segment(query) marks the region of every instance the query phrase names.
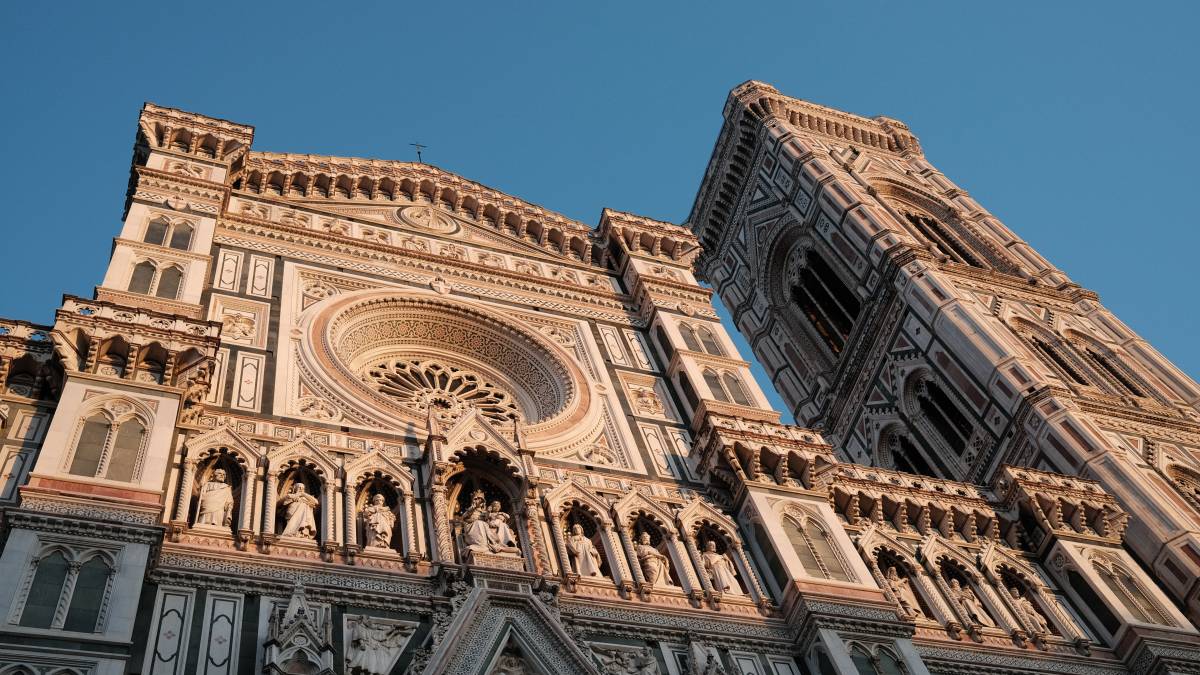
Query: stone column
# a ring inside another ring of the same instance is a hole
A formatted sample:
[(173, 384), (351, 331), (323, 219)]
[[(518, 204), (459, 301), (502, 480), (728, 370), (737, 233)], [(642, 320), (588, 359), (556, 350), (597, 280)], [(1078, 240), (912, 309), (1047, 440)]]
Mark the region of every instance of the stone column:
[(247, 470), (243, 471), (238, 520), (238, 530), (248, 532), (252, 530), (253, 506), (255, 502), (256, 484), (258, 480), (257, 470), (253, 471)]
[(636, 586), (641, 587), (646, 583), (645, 578), (642, 572), (641, 566), (635, 553), (627, 526), (619, 520), (617, 520), (615, 526), (622, 547), (629, 562), (633, 580)]
[(538, 502), (537, 497), (530, 494), (524, 502), (524, 512), (527, 535), (530, 547), (530, 562), (532, 566), (532, 571), (538, 574), (547, 574), (547, 553), (541, 533), (540, 524), (537, 517), (538, 509)]
[(344, 543), (349, 547), (356, 547), (358, 544), (357, 517), (356, 501), (354, 491), (348, 480), (343, 487), (343, 494), (345, 521), (345, 528)]
[(325, 523), (325, 541), (321, 544), (330, 543), (335, 543), (338, 538), (336, 530), (336, 507), (335, 503), (337, 490), (336, 479), (327, 479), (324, 486), (323, 514)]
[[(704, 587), (697, 578), (694, 561), (691, 562), (686, 550), (681, 551), (682, 546), (678, 540), (678, 532), (671, 531), (664, 533), (666, 541), (666, 548), (676, 555), (667, 555), (671, 562), (679, 567), (677, 571), (681, 584), (685, 586), (682, 590), (690, 593), (694, 596), (702, 596)], [(711, 585), (708, 585), (708, 592), (711, 592)]]
[(600, 522), (603, 540), (606, 544), (605, 554), (609, 561), (610, 571), (613, 575), (615, 582), (620, 583), (624, 582), (633, 584), (634, 580), (620, 540), (612, 525), (606, 522)]
[(275, 514), (278, 495), (277, 476), (269, 471), (267, 471), (264, 476), (265, 504), (262, 516), (262, 525), (261, 532), (270, 535), (275, 535)]
[(420, 547), (416, 538), (416, 531), (415, 527), (417, 516), (412, 492), (406, 491), (402, 493), (402, 505), (404, 516), (403, 555), (407, 557), (419, 555), (420, 551)]
[[(711, 596), (714, 590), (706, 572), (703, 568), (699, 553), (693, 535), (685, 528), (681, 528), (681, 536), (688, 556), (694, 569), (699, 572), (699, 583), (701, 588), (705, 594)], [(684, 579), (683, 570), (680, 570), (680, 576), (682, 582)]]
[(443, 485), (434, 485), (432, 489), (433, 526), (437, 543), (437, 558), (439, 562), (453, 563), (454, 559), (449, 511), (447, 501), (446, 492), (447, 488)]
[(197, 463), (195, 459), (185, 459), (182, 463), (182, 476), (180, 486), (180, 491), (177, 497), (174, 522), (190, 525), (189, 518), (190, 499), (193, 490)]
[(573, 571), (571, 565), (562, 528), (562, 524), (549, 503), (544, 501), (546, 517), (550, 527), (551, 535), (554, 541), (555, 548), (558, 554), (560, 562), (560, 576), (565, 576)]
[(79, 572), (83, 564), (78, 561), (70, 561), (68, 564), (68, 569), (52, 621), (50, 629), (61, 630), (66, 620), (69, 607), (69, 603), (78, 579)]
[(760, 605), (768, 604), (770, 601), (754, 568), (741, 543), (734, 543), (731, 548), (735, 560), (741, 568), (745, 583), (753, 600)]

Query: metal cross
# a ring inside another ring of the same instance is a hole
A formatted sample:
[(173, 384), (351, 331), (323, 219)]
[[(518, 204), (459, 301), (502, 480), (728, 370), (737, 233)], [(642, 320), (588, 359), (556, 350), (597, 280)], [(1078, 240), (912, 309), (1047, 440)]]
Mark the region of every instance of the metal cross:
[(410, 143), (411, 146), (415, 147), (419, 164), (420, 163), (423, 163), (422, 156), (422, 150), (428, 147), (419, 143)]

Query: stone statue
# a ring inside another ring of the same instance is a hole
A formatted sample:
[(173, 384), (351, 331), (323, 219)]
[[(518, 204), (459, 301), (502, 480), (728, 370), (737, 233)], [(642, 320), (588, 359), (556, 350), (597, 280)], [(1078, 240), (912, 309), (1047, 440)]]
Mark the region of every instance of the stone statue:
[(508, 525), (510, 516), (501, 510), (501, 505), (499, 501), (494, 501), (489, 505), (487, 514), (490, 534), (488, 539), (492, 553), (504, 556), (519, 556), (520, 552), (513, 532)]
[(180, 413), (180, 423), (187, 424), (194, 424), (198, 422), (200, 416), (204, 409), (204, 403), (209, 390), (208, 372), (206, 368), (200, 366), (194, 376), (189, 378), (182, 399), (183, 409)]
[(571, 535), (567, 538), (566, 547), (573, 559), (575, 572), (583, 577), (602, 577), (600, 555), (592, 542), (585, 534), (582, 525), (574, 524), (571, 530)]
[(1023, 615), (1029, 625), (1033, 626), (1035, 633), (1045, 634), (1051, 632), (1050, 627), (1045, 617), (1037, 610), (1032, 601), (1022, 595), (1016, 587), (1010, 587), (1009, 591), (1013, 606), (1019, 614)]
[(491, 553), (489, 538), (490, 529), (484, 494), (480, 489), (473, 493), (470, 506), (465, 509), (462, 516), (463, 526), (463, 539), (464, 553), (471, 551), (483, 553)]
[(379, 548), (390, 549), (396, 515), (386, 504), (385, 496), (377, 493), (372, 496), (370, 505), (364, 508), (361, 514), (364, 528), (364, 543), (367, 548)]
[(958, 579), (951, 579), (949, 584), (951, 598), (959, 607), (967, 618), (974, 623), (983, 626), (994, 627), (995, 624), (974, 593), (969, 587), (962, 586)]
[(908, 578), (899, 576), (895, 566), (888, 566), (885, 576), (885, 581), (905, 614), (918, 617), (924, 616)]
[(711, 582), (713, 589), (724, 594), (740, 597), (743, 593), (737, 579), (736, 571), (732, 562), (727, 556), (718, 552), (715, 541), (709, 540), (705, 545), (704, 551), (701, 556), (703, 567)]
[(657, 550), (651, 543), (651, 538), (649, 532), (643, 532), (639, 538), (638, 543), (635, 547), (635, 553), (646, 581), (651, 586), (673, 586), (669, 576), (669, 558)]
[(348, 623), (350, 628), (346, 658), (346, 672), (358, 675), (387, 675), (392, 669), (400, 653), (415, 629), (408, 625), (398, 625), (366, 616), (348, 617)]
[(285, 514), (286, 522), (281, 536), (292, 536), (313, 539), (317, 537), (317, 529), (314, 514), (314, 510), (318, 503), (318, 499), (307, 493), (304, 483), (297, 482), (292, 487), (291, 491), (280, 501), (286, 510)]
[(231, 486), (226, 483), (226, 473), (224, 469), (217, 468), (213, 471), (209, 480), (203, 484), (199, 492), (197, 517), (195, 522), (195, 526), (206, 526), (229, 527), (232, 523), (232, 518), (234, 499)]

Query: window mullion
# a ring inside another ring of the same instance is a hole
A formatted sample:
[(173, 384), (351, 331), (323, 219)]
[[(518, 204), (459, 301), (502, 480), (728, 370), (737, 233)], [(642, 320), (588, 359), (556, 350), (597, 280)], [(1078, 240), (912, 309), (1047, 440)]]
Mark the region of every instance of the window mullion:
[(68, 561), (68, 572), (62, 588), (52, 621), (50, 628), (56, 630), (61, 630), (65, 622), (72, 597), (82, 563), (76, 560)]

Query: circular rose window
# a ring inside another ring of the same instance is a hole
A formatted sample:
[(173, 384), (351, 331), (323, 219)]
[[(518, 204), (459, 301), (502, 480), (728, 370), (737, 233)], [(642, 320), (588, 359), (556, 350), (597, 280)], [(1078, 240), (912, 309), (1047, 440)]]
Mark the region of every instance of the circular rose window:
[(389, 427), (423, 423), (430, 414), (450, 424), (470, 411), (478, 411), (488, 422), (500, 427), (519, 420), (532, 433), (581, 418), (590, 402), (581, 371), (559, 347), (532, 328), (479, 307), (432, 294), (366, 291), (323, 300), (306, 321), (306, 337), (300, 346), (301, 373), (310, 384), (342, 409), (346, 417), (372, 425)]

